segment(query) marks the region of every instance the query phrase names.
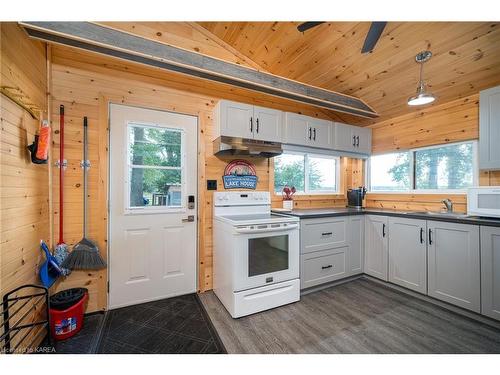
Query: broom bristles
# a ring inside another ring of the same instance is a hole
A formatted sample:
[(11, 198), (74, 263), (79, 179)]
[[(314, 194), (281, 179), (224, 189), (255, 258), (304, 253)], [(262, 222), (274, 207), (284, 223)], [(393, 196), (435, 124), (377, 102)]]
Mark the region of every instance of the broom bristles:
[(96, 270), (106, 268), (106, 262), (102, 258), (99, 253), (97, 248), (90, 248), (80, 243), (75, 246), (73, 250), (68, 256), (63, 263), (62, 266), (73, 270)]

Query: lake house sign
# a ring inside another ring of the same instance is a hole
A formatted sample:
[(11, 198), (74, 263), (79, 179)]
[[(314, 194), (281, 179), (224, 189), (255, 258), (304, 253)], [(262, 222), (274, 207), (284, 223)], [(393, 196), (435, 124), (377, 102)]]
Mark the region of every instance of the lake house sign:
[(256, 175), (256, 170), (254, 165), (244, 160), (232, 160), (226, 167), (224, 171), (223, 182), (225, 189), (256, 189), (257, 185), (258, 178)]

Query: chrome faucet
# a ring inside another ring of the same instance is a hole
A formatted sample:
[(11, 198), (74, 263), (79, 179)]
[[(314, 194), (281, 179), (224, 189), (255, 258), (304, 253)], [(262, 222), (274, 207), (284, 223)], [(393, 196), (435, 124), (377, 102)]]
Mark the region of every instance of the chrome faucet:
[(445, 199), (443, 200), (442, 201), (442, 202), (445, 206), (447, 210), (448, 213), (453, 212), (453, 202), (449, 199)]

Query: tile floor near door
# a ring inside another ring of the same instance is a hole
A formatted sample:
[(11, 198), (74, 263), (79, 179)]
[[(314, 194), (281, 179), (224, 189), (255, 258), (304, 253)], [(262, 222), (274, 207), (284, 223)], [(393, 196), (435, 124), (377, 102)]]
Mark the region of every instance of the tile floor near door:
[(302, 296), (300, 302), (238, 319), (232, 319), (213, 292), (203, 293), (200, 297), (224, 345), (229, 353), (500, 353), (500, 330), (457, 314), (428, 302), (421, 300), (364, 278), (356, 280)]
[(55, 353), (88, 354), (94, 353), (113, 354), (164, 354), (183, 353), (198, 354), (209, 353), (214, 354), (226, 352), (196, 295), (192, 294), (137, 305), (86, 316), (83, 330), (75, 336), (65, 341), (55, 342)]

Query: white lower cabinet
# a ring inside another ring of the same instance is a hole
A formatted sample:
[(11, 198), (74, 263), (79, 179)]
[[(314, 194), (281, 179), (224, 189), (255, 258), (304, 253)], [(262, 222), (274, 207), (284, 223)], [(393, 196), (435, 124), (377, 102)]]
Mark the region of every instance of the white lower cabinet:
[(348, 265), (348, 272), (350, 275), (354, 275), (363, 273), (364, 255), (364, 231), (365, 220), (364, 215), (355, 215), (350, 217), (349, 218), (349, 230), (350, 234), (349, 253), (347, 265)]
[(301, 220), (300, 249), (301, 255), (300, 270), (301, 290), (340, 279), (363, 272), (363, 246), (364, 216), (358, 216), (340, 216), (306, 219)]
[(475, 225), (461, 224), (447, 222), (427, 221), (428, 235), (428, 295), (441, 300), (476, 312), (480, 312), (480, 257), (479, 226)]
[(388, 281), (388, 216), (370, 215), (365, 215), (365, 245), (364, 272), (367, 274), (385, 281)]
[(480, 230), (481, 238), (481, 313), (491, 318), (500, 320), (500, 228), (496, 227), (489, 227), (481, 226)]
[(427, 224), (426, 220), (410, 219), (395, 217), (389, 217), (389, 281), (393, 283), (424, 294), (427, 294), (427, 245), (426, 232)]
[(301, 245), (300, 280), (301, 290), (354, 275), (365, 273), (376, 278), (387, 281), (463, 308), (500, 320), (500, 228), (429, 220), (365, 214), (366, 215), (341, 216), (301, 220)]
[(346, 265), (347, 261), (346, 256), (348, 253), (348, 247), (340, 247), (342, 248), (331, 249), (312, 253), (308, 253), (301, 255), (301, 289), (304, 289), (340, 279), (348, 276)]

